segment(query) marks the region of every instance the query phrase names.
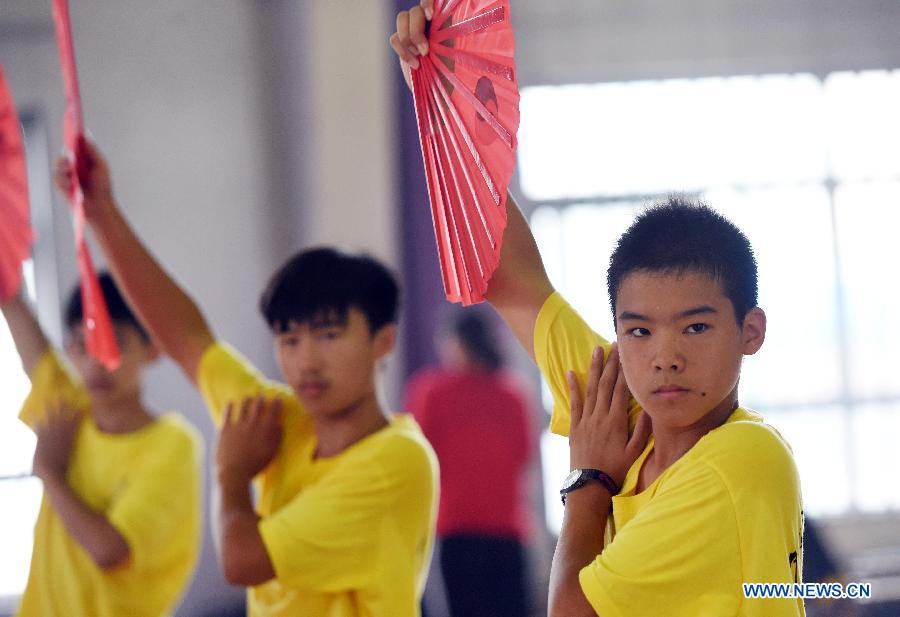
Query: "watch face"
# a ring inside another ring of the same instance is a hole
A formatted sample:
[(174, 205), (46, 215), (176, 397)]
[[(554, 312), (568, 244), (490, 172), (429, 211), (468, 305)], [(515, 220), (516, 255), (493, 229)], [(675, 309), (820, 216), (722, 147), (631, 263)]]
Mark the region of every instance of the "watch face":
[(567, 491), (578, 483), (580, 479), (582, 474), (582, 470), (576, 469), (570, 472), (563, 482), (562, 491)]

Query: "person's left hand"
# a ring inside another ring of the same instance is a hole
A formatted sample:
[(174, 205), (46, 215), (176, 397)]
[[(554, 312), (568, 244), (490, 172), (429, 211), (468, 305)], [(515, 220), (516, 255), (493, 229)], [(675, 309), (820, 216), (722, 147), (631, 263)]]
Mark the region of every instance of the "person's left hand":
[(646, 444), (651, 428), (649, 418), (643, 411), (632, 433), (629, 437), (628, 414), (629, 395), (615, 343), (605, 363), (603, 348), (595, 348), (583, 398), (575, 373), (570, 371), (568, 375), (570, 394), (571, 420), (569, 439), (571, 469), (598, 469), (608, 475), (621, 487), (628, 470), (641, 453)]
[(81, 420), (81, 414), (61, 401), (58, 405), (48, 407), (44, 417), (35, 428), (37, 440), (33, 461), (33, 474), (45, 482), (55, 479), (65, 481), (75, 440)]
[(219, 433), (216, 455), (218, 473), (232, 475), (248, 482), (269, 465), (276, 455), (280, 446), (282, 433), (282, 416), (281, 399), (277, 398), (267, 400), (261, 396), (244, 399), (238, 411), (232, 402), (226, 407), (223, 423)]

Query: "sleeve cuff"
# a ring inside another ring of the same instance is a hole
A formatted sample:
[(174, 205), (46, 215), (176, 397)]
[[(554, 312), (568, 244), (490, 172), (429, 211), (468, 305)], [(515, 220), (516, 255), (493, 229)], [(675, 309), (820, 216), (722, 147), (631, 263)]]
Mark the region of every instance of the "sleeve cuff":
[(606, 617), (626, 617), (612, 602), (606, 592), (592, 574), (591, 570), (595, 565), (594, 561), (583, 568), (579, 573), (579, 582), (581, 590), (588, 602), (597, 614)]
[(288, 544), (284, 541), (284, 534), (279, 525), (278, 521), (270, 517), (262, 517), (258, 523), (258, 530), (266, 551), (271, 562), (277, 578), (283, 582), (285, 581), (287, 575), (286, 556), (278, 551), (279, 547), (283, 547)]
[(545, 301), (540, 310), (535, 321), (533, 337), (534, 341), (534, 354), (539, 367), (544, 368), (547, 364), (547, 354), (550, 331), (554, 320), (562, 308), (565, 306), (566, 302), (560, 292), (554, 291)]

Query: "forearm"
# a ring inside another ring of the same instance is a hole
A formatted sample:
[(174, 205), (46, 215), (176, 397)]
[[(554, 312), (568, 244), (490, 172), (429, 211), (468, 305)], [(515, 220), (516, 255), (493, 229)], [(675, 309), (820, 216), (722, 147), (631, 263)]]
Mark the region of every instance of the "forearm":
[(213, 336), (201, 312), (194, 302), (165, 271), (139, 239), (117, 207), (111, 206), (104, 209), (104, 214), (91, 221), (92, 229), (116, 279), (128, 301), (164, 352), (177, 362), (192, 381), (196, 382), (197, 367), (204, 351), (214, 341)]
[(30, 375), (40, 359), (48, 349), (49, 344), (37, 320), (20, 292), (19, 294), (0, 307), (10, 330), (16, 348), (21, 360), (25, 372)]
[(545, 270), (535, 239), (525, 218), (512, 195), (508, 193), (506, 204), (507, 224), (504, 235), (499, 264), (489, 282), (486, 298), (500, 314), (528, 353), (533, 356), (533, 332), (534, 324), (541, 307), (553, 289)]
[(101, 569), (112, 569), (126, 563), (130, 557), (130, 548), (125, 538), (107, 519), (104, 515), (93, 510), (85, 504), (66, 482), (64, 478), (56, 477), (43, 478), (44, 488), (53, 506), (69, 533), (85, 550)]
[(253, 508), (250, 492), (249, 479), (220, 470), (218, 481), (220, 490), (220, 497), (218, 517), (218, 529), (222, 568), (226, 580), (233, 585), (252, 586), (263, 583), (275, 577), (275, 572), (258, 527), (260, 518)]
[(580, 586), (579, 573), (602, 552), (606, 523), (611, 504), (611, 497), (608, 491), (598, 484), (592, 483), (568, 494), (561, 531), (552, 563), (549, 590), (549, 617), (576, 617), (596, 615), (587, 600)]

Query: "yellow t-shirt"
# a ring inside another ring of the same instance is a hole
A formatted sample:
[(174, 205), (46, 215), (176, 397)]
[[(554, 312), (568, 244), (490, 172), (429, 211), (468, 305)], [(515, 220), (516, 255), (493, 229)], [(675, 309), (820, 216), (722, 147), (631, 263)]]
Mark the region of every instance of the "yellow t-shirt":
[(243, 358), (224, 344), (215, 344), (205, 352), (198, 370), (198, 385), (218, 425), (227, 402), (257, 395), (278, 396), (283, 400), (284, 432), (280, 451), (270, 466), (257, 478), (259, 529), (277, 575), (273, 580), (248, 590), (248, 614), (252, 617), (309, 615), (319, 617), (413, 617), (419, 615), (419, 602), (432, 550), (437, 497), (437, 459), (410, 415), (395, 414), (387, 427), (365, 438), (335, 457), (315, 459), (316, 439), (310, 417), (290, 388), (265, 379)]
[(17, 615), (24, 617), (59, 615), (91, 617), (158, 617), (171, 613), (189, 581), (197, 559), (200, 534), (200, 468), (202, 449), (199, 435), (176, 414), (169, 413), (137, 431), (123, 434), (102, 433), (91, 418), (87, 392), (65, 369), (55, 352), (49, 351), (41, 359), (31, 375), (32, 389), (20, 412), (20, 419), (31, 427), (41, 419), (48, 404), (62, 400), (86, 413), (76, 436), (68, 473), (69, 486), (89, 507), (104, 514), (112, 525), (126, 538), (132, 556), (127, 564), (109, 571), (101, 569), (70, 534), (45, 494), (35, 527), (33, 552), (28, 580)]
[[(653, 447), (653, 438), (628, 472), (620, 495), (613, 498), (613, 513), (608, 524), (604, 551), (580, 572), (580, 584), (590, 603), (601, 617), (732, 615), (744, 617), (791, 617), (804, 614), (802, 599), (744, 599), (742, 583), (766, 582), (786, 583), (799, 582), (802, 569), (802, 517), (799, 478), (789, 446), (777, 432), (753, 412), (739, 407), (723, 425), (711, 431), (642, 492), (634, 493), (640, 468)], [(555, 397), (550, 430), (568, 436), (570, 416), (566, 370), (574, 370), (584, 384), (594, 346), (600, 344), (609, 350), (609, 343), (595, 333), (557, 292), (546, 301), (536, 320), (534, 336), (536, 360)], [(630, 409), (632, 425), (640, 409), (633, 400)]]

